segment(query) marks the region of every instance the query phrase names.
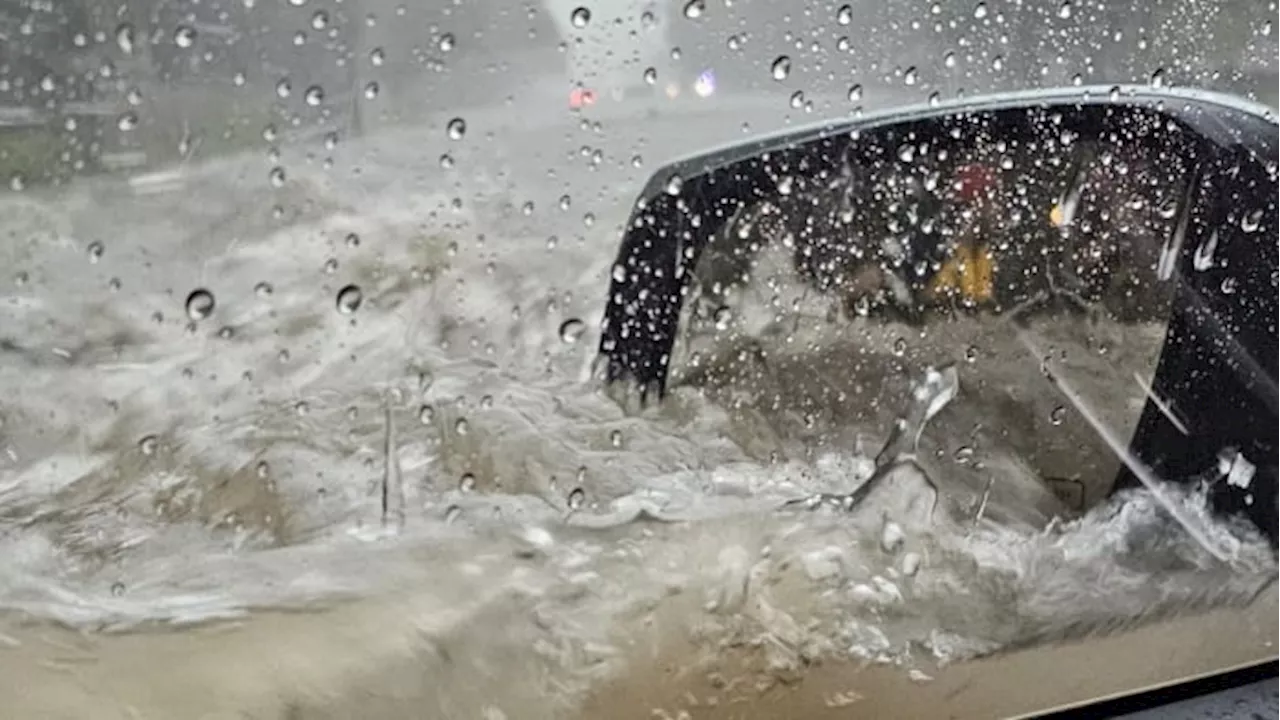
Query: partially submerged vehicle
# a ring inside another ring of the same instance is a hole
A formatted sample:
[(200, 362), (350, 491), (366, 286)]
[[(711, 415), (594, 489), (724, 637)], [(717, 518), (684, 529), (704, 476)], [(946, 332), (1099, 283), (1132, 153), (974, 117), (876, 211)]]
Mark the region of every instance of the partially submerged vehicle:
[(0, 180), (0, 188), (20, 188), (28, 182), (65, 178), (96, 164), (106, 115), (114, 114), (114, 110), (100, 107), (92, 51), (87, 48), (93, 29), (91, 9), (80, 3), (39, 4), (8, 1), (0, 4)]
[[(1058, 88), (945, 102), (800, 129), (679, 160), (654, 173), (631, 214), (613, 270), (599, 347), (604, 382), (629, 388), (646, 405), (683, 384), (732, 388), (736, 404), (790, 404), (807, 422), (839, 405), (866, 405), (892, 428), (872, 478), (846, 495), (796, 499), (804, 506), (834, 505), (853, 512), (896, 467), (926, 461), (955, 481), (940, 488), (956, 514), (977, 522), (996, 506), (1006, 519), (1042, 528), (1128, 493), (1148, 492), (1164, 501), (1180, 492), (1198, 493), (1230, 532), (1280, 544), (1280, 240), (1280, 129), (1271, 110), (1236, 97), (1176, 88), (1127, 86)], [(1003, 486), (994, 467), (975, 469), (964, 435), (998, 437), (1046, 486), (1045, 493)], [(961, 388), (982, 411), (955, 410), (950, 436), (921, 444), (924, 426)], [(1230, 565), (1232, 545), (1168, 501), (1164, 509), (1217, 558)], [(769, 373), (810, 374), (826, 387), (807, 399), (770, 394)], [(1142, 683), (1166, 684), (1222, 669), (1221, 660), (1186, 659)], [(1003, 333), (1024, 350), (1020, 357), (978, 350)], [(836, 350), (814, 353), (820, 331), (837, 338)], [(754, 292), (764, 306), (753, 329), (746, 309)], [(1257, 595), (1215, 599), (1205, 605), (1249, 605)], [(1076, 703), (1107, 692), (1084, 683)], [(909, 391), (905, 414), (885, 398)], [(922, 373), (927, 380), (903, 386), (892, 378)], [(1242, 663), (1274, 665), (1274, 658), (1263, 653)]]

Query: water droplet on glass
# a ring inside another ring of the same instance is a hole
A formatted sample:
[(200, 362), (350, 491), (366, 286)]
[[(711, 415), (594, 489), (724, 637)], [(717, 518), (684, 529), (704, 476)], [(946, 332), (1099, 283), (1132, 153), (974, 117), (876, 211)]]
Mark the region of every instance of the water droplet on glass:
[(668, 180), (665, 187), (665, 190), (668, 195), (679, 195), (683, 187), (683, 178), (677, 174), (673, 174)]
[(126, 588), (124, 583), (117, 581), (111, 585), (110, 592), (113, 597), (121, 597), (125, 592)]
[(329, 22), (329, 14), (322, 10), (316, 12), (311, 19), (311, 25), (314, 30), (322, 30), (328, 26)]
[(445, 524), (451, 524), (457, 521), (463, 511), (459, 505), (450, 505), (445, 509), (444, 520)]
[(574, 488), (569, 494), (567, 502), (569, 509), (575, 511), (581, 509), (585, 503), (586, 496), (585, 491), (581, 488)]
[(622, 447), (623, 441), (623, 435), (620, 430), (614, 429), (609, 434), (610, 445), (615, 448), (619, 448)]
[(688, 0), (684, 7), (683, 12), (685, 17), (691, 19), (696, 19), (702, 16), (706, 8), (705, 0)]
[(87, 247), (87, 252), (90, 263), (97, 263), (101, 258), (104, 252), (104, 244), (100, 241), (94, 240)]
[(448, 154), (442, 154), (439, 159), (439, 164), (442, 169), (451, 169), (455, 163), (453, 157)]
[(561, 196), (558, 201), (558, 206), (561, 211), (566, 211), (570, 208), (571, 204), (571, 197), (567, 194)]
[(452, 118), (447, 124), (447, 135), (452, 140), (460, 140), (465, 137), (467, 128), (465, 120), (461, 118)]
[(918, 574), (921, 564), (922, 559), (920, 554), (913, 552), (908, 552), (903, 555), (901, 569), (902, 574), (907, 577), (913, 577)]
[(315, 107), (320, 105), (324, 99), (324, 91), (320, 86), (316, 85), (308, 87), (304, 94), (304, 100), (307, 105)]
[(573, 10), (570, 17), (573, 27), (578, 28), (585, 28), (589, 23), (591, 18), (591, 14), (590, 10), (584, 7), (578, 7)]
[(716, 329), (722, 331), (727, 330), (733, 319), (733, 313), (730, 307), (722, 306), (715, 310), (713, 317)]
[(290, 81), (286, 78), (277, 82), (275, 89), (277, 96), (281, 98), (286, 98), (290, 96), (292, 89)]
[(905, 534), (901, 526), (894, 522), (886, 520), (882, 528), (881, 547), (886, 553), (896, 553), (903, 545), (905, 541)]
[(957, 62), (955, 52), (948, 51), (943, 58), (943, 63), (946, 68), (954, 68)]
[(842, 26), (848, 25), (851, 23), (853, 15), (853, 10), (851, 6), (846, 4), (841, 6), (838, 10), (836, 16), (837, 23)]
[(848, 100), (851, 102), (860, 102), (863, 96), (863, 88), (860, 84), (856, 84), (848, 89)]
[(1235, 293), (1237, 288), (1237, 280), (1233, 277), (1226, 277), (1221, 284), (1221, 291), (1223, 294), (1230, 295)]
[(453, 50), (455, 46), (455, 39), (454, 35), (447, 33), (440, 35), (437, 44), (438, 49), (442, 52), (449, 52)]
[(461, 436), (467, 435), (469, 432), (469, 423), (466, 418), (458, 418), (454, 424), (455, 433)]
[(1066, 410), (1064, 406), (1057, 406), (1050, 412), (1050, 423), (1055, 426), (1061, 425), (1065, 418)]
[(134, 130), (138, 124), (138, 118), (137, 114), (130, 111), (120, 115), (117, 121), (117, 128), (123, 132), (128, 132)]
[(151, 456), (156, 452), (158, 445), (158, 439), (153, 435), (148, 435), (139, 440), (139, 450), (144, 455)]
[(370, 100), (376, 99), (380, 90), (379, 84), (376, 82), (370, 82), (365, 87), (363, 93), (365, 99)]
[(1246, 214), (1241, 221), (1241, 227), (1245, 232), (1252, 233), (1257, 231), (1260, 227), (1263, 214), (1262, 210), (1255, 210)]
[(130, 55), (134, 52), (135, 46), (135, 28), (130, 24), (126, 23), (118, 26), (115, 35), (118, 46), (126, 55)]
[(1166, 82), (1166, 78), (1164, 69), (1158, 68), (1150, 75), (1149, 84), (1155, 88), (1160, 88), (1165, 86)]
[(905, 71), (903, 77), (904, 85), (913, 86), (918, 82), (918, 72), (915, 66), (911, 66)]
[(175, 45), (184, 49), (192, 47), (195, 43), (197, 35), (196, 31), (192, 28), (188, 26), (178, 26), (174, 33), (173, 40)]
[(385, 54), (383, 48), (375, 48), (370, 51), (369, 58), (371, 64), (375, 66), (382, 66), (385, 61)]
[(1073, 8), (1069, 0), (1064, 2), (1059, 6), (1058, 16), (1063, 19), (1068, 19), (1071, 17)]
[(207, 290), (202, 288), (194, 290), (190, 293), (186, 300), (185, 306), (188, 317), (196, 321), (204, 319), (210, 316), (214, 310), (216, 305), (213, 294)]
[(270, 170), (268, 177), (270, 184), (274, 187), (278, 188), (284, 185), (286, 179), (285, 170), (281, 167), (275, 167)]
[(792, 109), (800, 109), (804, 104), (804, 95), (802, 91), (795, 91), (790, 97), (789, 104)]
[(771, 73), (774, 80), (779, 81), (785, 80), (789, 75), (791, 68), (791, 59), (787, 55), (782, 55), (775, 59), (771, 67)]
[(982, 19), (986, 17), (989, 12), (985, 3), (979, 3), (974, 7), (973, 16), (976, 19)]
[(1195, 270), (1203, 272), (1211, 268), (1214, 263), (1214, 257), (1219, 236), (1218, 230), (1214, 229), (1200, 246), (1196, 250), (1193, 256), (1193, 266)]
[(580, 339), (584, 332), (586, 327), (585, 323), (581, 320), (576, 318), (572, 318), (563, 322), (559, 329), (559, 336), (562, 342), (568, 344), (574, 344)]
[(647, 67), (643, 73), (643, 79), (646, 84), (653, 85), (657, 83), (657, 73), (656, 69), (652, 67)]
[(465, 493), (470, 493), (475, 489), (476, 481), (475, 476), (470, 473), (466, 473), (461, 476), (459, 483), (459, 491)]
[(270, 297), (273, 293), (273, 286), (269, 283), (264, 281), (256, 284), (254, 288), (254, 292), (258, 297), (263, 298)]
[(433, 405), (425, 404), (420, 407), (418, 415), (419, 422), (424, 425), (432, 424), (435, 416), (435, 411)]
[(338, 293), (336, 300), (336, 306), (339, 313), (346, 314), (353, 314), (360, 306), (363, 299), (362, 293), (359, 287), (353, 284), (345, 285)]

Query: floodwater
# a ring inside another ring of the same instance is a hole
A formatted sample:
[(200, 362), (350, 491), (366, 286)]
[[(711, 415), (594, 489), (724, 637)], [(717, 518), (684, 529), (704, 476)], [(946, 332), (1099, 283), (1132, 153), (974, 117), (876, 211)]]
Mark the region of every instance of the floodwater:
[[(823, 658), (866, 662), (924, 683), (946, 664), (1026, 645), (1126, 627), (1152, 617), (1250, 601), (1276, 574), (1271, 549), (1251, 535), (1207, 519), (1198, 497), (1168, 490), (1166, 497), (1212, 541), (1208, 549), (1174, 522), (1149, 492), (1103, 502), (1118, 463), (1079, 413), (1044, 380), (1044, 362), (1085, 397), (1108, 427), (1132, 425), (1145, 394), (1133, 372), (1151, 368), (1162, 330), (1042, 320), (1023, 332), (988, 318), (913, 329), (869, 318), (827, 320), (821, 298), (807, 298), (785, 334), (745, 309), (740, 321), (761, 340), (763, 363), (749, 372), (704, 372), (742, 357), (732, 342), (702, 339), (703, 372), (686, 368), (665, 404), (629, 412), (590, 378), (600, 312), (626, 200), (582, 209), (549, 184), (528, 195), (530, 170), (502, 153), (472, 166), (505, 169), (468, 178), (469, 195), (442, 192), (420, 170), (448, 138), (404, 133), (351, 143), (359, 173), (333, 172), (320, 153), (286, 155), (283, 181), (257, 155), (4, 197), (0, 372), (0, 659), (17, 717), (197, 717), (343, 717), (370, 686), (379, 717), (552, 717), (570, 715), (593, 690), (627, 673), (635, 646), (674, 634), (690, 640), (689, 661), (733, 647), (760, 654), (762, 673), (751, 685), (711, 684), (740, 699), (793, 680)], [(933, 368), (954, 370), (959, 392), (925, 428), (915, 466), (895, 474), (855, 512), (783, 504), (825, 492), (847, 492), (866, 478), (896, 416), (910, 410), (911, 387)], [(622, 163), (600, 170), (607, 191), (627, 198), (648, 171)], [(429, 708), (396, 704), (396, 696), (421, 697), (421, 687), (441, 688)]]

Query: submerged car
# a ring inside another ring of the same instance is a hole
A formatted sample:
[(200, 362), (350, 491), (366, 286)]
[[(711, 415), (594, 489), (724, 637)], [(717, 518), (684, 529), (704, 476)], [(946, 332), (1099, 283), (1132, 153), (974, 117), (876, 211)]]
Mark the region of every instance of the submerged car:
[[(1127, 429), (1102, 418), (1066, 382), (1047, 355), (1038, 360), (1044, 373), (1122, 466), (1110, 493), (1141, 484), (1160, 493), (1160, 480), (1203, 485), (1220, 512), (1245, 516), (1276, 544), (1276, 282), (1277, 130), (1267, 109), (1209, 93), (1104, 86), (1018, 93), (830, 123), (679, 161), (656, 172), (631, 216), (613, 270), (599, 349), (607, 382), (632, 382), (643, 400), (665, 394), (683, 318), (696, 326), (697, 314), (730, 317), (729, 295), (761, 273), (758, 255), (768, 247), (783, 247), (800, 282), (832, 297), (855, 317), (883, 304), (916, 324), (975, 314), (1014, 331), (1033, 315), (1049, 313), (1064, 322), (1106, 316), (1122, 324), (1162, 327), (1163, 339), (1154, 368), (1117, 367), (1140, 383), (1147, 400)], [(939, 361), (953, 353), (926, 344), (915, 361)]]
[[(1277, 130), (1272, 110), (1215, 93), (1131, 86), (1029, 91), (921, 106), (809, 127), (684, 158), (655, 171), (634, 206), (613, 264), (598, 348), (598, 376), (628, 403), (688, 405), (691, 395), (707, 395), (747, 423), (762, 409), (798, 417), (791, 429), (772, 423), (771, 431), (815, 442), (805, 429), (842, 415), (877, 418), (891, 428), (865, 479), (846, 492), (799, 496), (783, 508), (836, 510), (856, 522), (915, 514), (920, 525), (973, 531), (998, 512), (1001, 524), (1026, 524), (1052, 544), (1100, 515), (1139, 516), (1154, 503), (1161, 527), (1103, 540), (1112, 549), (1142, 547), (1176, 567), (1170, 537), (1181, 536), (1227, 568), (1237, 562), (1240, 538), (1262, 538), (1276, 551)], [(1084, 718), (1125, 711), (1274, 674), (1273, 662), (1205, 685), (1168, 688), (1149, 697), (1070, 709)], [(1006, 447), (974, 461), (978, 445)], [(1040, 490), (1017, 484), (1027, 476), (1040, 478)], [(1134, 589), (1153, 603), (1158, 588)], [(859, 448), (862, 436), (836, 439)], [(1083, 588), (1062, 586), (1064, 600)]]

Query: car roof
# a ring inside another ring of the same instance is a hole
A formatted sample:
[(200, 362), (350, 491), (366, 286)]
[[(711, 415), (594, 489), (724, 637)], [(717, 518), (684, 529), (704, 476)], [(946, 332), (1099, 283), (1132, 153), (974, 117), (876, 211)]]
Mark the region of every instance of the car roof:
[(1237, 128), (1221, 122), (1232, 114), (1268, 125), (1265, 138), (1250, 137), (1252, 144), (1269, 141), (1269, 153), (1274, 154), (1276, 117), (1273, 110), (1260, 103), (1229, 94), (1204, 89), (1137, 85), (1096, 85), (1030, 89), (949, 99), (941, 102), (913, 104), (869, 113), (857, 118), (832, 119), (768, 134), (749, 141), (728, 144), (671, 161), (657, 170), (646, 184), (642, 197), (650, 197), (662, 191), (671, 175), (686, 177), (700, 174), (753, 157), (770, 148), (780, 149), (847, 132), (959, 112), (976, 112), (1006, 109), (1030, 104), (1051, 105), (1097, 105), (1115, 103), (1160, 106), (1175, 116), (1188, 121), (1217, 141), (1240, 140)]

